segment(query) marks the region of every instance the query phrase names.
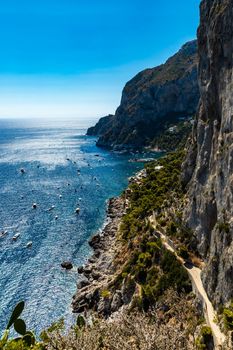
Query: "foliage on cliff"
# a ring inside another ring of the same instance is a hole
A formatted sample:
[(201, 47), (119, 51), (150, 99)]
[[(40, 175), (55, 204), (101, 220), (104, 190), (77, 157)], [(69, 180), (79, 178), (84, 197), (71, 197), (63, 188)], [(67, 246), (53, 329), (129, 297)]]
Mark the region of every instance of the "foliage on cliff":
[(191, 133), (192, 129), (192, 125), (191, 121), (181, 121), (176, 124), (171, 124), (167, 126), (167, 129), (155, 137), (151, 144), (151, 147), (154, 147), (168, 152), (173, 151), (184, 148), (187, 139)]
[(180, 182), (180, 174), (182, 161), (184, 154), (182, 150), (168, 155), (158, 161), (150, 163), (146, 167), (147, 176), (139, 182), (134, 182), (130, 187), (130, 194), (128, 194), (129, 206), (126, 214), (123, 218), (121, 226), (121, 236), (128, 251), (123, 254), (129, 257), (125, 264), (121, 274), (116, 280), (116, 284), (121, 283), (132, 283), (132, 279), (139, 287), (140, 291), (136, 300), (136, 305), (146, 310), (169, 288), (174, 288), (178, 293), (191, 291), (191, 285), (186, 271), (174, 255), (163, 247), (160, 240), (148, 222), (148, 217), (155, 211), (158, 215), (164, 211), (167, 205), (169, 208), (173, 200), (175, 201), (183, 196), (182, 188)]
[(129, 198), (130, 206), (126, 214), (123, 219), (123, 222), (121, 227), (123, 238), (127, 239), (132, 237), (136, 234), (140, 232), (143, 220), (155, 211), (159, 214), (166, 206), (170, 206), (173, 198), (177, 199), (183, 197), (183, 191), (180, 180), (181, 165), (184, 155), (184, 151), (183, 150), (169, 154), (155, 162), (152, 162), (146, 165), (146, 178), (139, 182), (135, 182), (130, 185), (130, 191)]

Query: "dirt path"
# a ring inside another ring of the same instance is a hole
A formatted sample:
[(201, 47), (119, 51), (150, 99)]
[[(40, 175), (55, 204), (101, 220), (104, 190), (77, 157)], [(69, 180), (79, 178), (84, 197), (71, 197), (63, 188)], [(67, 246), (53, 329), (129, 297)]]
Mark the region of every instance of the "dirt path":
[(216, 317), (216, 313), (214, 310), (213, 306), (208, 297), (203, 285), (201, 278), (201, 270), (193, 265), (188, 266), (184, 259), (178, 256), (175, 246), (171, 240), (165, 235), (161, 232), (157, 230), (157, 223), (155, 217), (151, 216), (149, 220), (159, 235), (161, 239), (164, 246), (169, 250), (175, 254), (177, 258), (183, 265), (187, 271), (189, 275), (192, 282), (193, 288), (198, 297), (202, 300), (204, 308), (204, 313), (207, 324), (212, 330), (215, 346), (216, 349), (221, 349), (223, 344), (225, 340), (225, 335), (221, 331), (219, 327), (215, 321)]

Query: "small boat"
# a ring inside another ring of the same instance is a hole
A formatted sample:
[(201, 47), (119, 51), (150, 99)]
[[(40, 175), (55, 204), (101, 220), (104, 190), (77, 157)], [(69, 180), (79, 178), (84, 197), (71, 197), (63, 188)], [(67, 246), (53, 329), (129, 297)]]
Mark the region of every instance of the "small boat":
[(12, 240), (16, 241), (19, 237), (20, 235), (20, 233), (15, 234), (12, 238)]
[(35, 209), (37, 208), (37, 204), (35, 203), (33, 203), (32, 208)]
[(48, 211), (52, 211), (55, 207), (53, 204), (48, 210)]
[(78, 206), (75, 211), (78, 215), (80, 212), (80, 208)]
[(58, 218), (57, 214), (55, 217), (55, 220), (59, 219)]
[(4, 237), (8, 232), (9, 231), (2, 231), (0, 234), (0, 238)]
[(30, 248), (32, 245), (32, 241), (29, 241), (26, 245), (27, 248)]
[(23, 175), (25, 173), (25, 169), (21, 168), (20, 171)]
[(62, 197), (62, 195), (59, 195), (60, 200)]

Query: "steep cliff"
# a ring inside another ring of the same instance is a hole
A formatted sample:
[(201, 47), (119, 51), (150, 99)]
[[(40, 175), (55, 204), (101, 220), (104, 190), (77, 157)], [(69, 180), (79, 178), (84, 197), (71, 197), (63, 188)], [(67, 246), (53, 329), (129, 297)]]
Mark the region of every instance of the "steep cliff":
[(95, 126), (89, 128), (87, 132), (88, 135), (93, 136), (99, 136), (105, 134), (111, 127), (115, 116), (110, 114), (106, 116), (99, 119), (99, 120)]
[(202, 0), (201, 5), (201, 22), (198, 33), (198, 42), (200, 63), (199, 64), (199, 80), (201, 99), (198, 116), (192, 138), (192, 144), (189, 149), (188, 156), (183, 166), (183, 183), (188, 186), (188, 202), (185, 219), (193, 230), (198, 242), (198, 249), (205, 260), (206, 264), (202, 277), (207, 292), (215, 305), (226, 304), (233, 296), (233, 168), (233, 82), (232, 78), (233, 60), (233, 0)]
[(196, 111), (199, 99), (199, 92), (197, 80), (197, 41), (192, 41), (187, 43), (181, 48), (179, 52), (169, 59), (166, 63), (155, 68), (145, 70), (136, 75), (132, 80), (127, 83), (123, 91), (122, 96), (121, 103), (114, 116), (111, 115), (103, 118), (93, 127), (88, 130), (87, 134), (100, 136), (97, 144), (100, 146), (117, 149), (128, 148), (134, 149), (147, 145), (160, 132), (164, 130), (167, 122), (175, 121), (181, 117), (192, 116)]

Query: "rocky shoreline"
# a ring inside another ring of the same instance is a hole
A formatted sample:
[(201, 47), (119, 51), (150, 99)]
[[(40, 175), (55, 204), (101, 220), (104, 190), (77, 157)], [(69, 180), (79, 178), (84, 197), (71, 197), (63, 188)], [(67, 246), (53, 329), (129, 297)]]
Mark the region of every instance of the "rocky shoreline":
[(94, 235), (89, 242), (90, 245), (93, 249), (93, 254), (88, 260), (87, 264), (78, 268), (78, 272), (83, 276), (82, 280), (77, 284), (77, 291), (73, 297), (72, 305), (74, 313), (85, 313), (90, 310), (96, 311), (98, 313), (107, 316), (112, 310), (117, 309), (122, 302), (116, 298), (107, 298), (107, 289), (104, 296), (105, 288), (110, 285), (114, 278), (117, 268), (114, 259), (118, 251), (119, 245), (117, 239), (117, 234), (121, 219), (125, 212), (126, 208), (126, 201), (125, 196), (119, 196), (121, 197), (111, 198), (108, 203), (106, 224), (101, 233)]

